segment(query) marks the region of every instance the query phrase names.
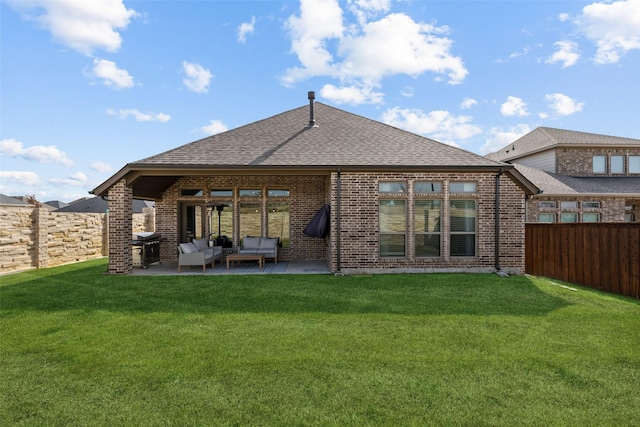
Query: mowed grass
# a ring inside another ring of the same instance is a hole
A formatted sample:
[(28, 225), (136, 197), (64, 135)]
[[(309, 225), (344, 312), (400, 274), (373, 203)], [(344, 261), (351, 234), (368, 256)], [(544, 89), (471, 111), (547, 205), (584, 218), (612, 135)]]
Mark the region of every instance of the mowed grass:
[(105, 259), (0, 277), (0, 425), (164, 426), (237, 425), (255, 426), (534, 425), (640, 425), (640, 301), (578, 287), (574, 292), (546, 279), (521, 276), (503, 278), (488, 274), (455, 274), (348, 276), (316, 275), (123, 277), (106, 275)]

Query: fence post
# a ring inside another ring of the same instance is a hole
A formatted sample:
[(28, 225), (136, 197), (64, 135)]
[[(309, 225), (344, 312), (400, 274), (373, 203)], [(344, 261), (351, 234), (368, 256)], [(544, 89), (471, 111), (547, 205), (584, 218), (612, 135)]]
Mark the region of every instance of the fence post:
[(48, 251), (48, 224), (47, 217), (49, 212), (41, 207), (37, 206), (34, 207), (35, 225), (35, 239), (36, 261), (36, 268), (47, 268), (49, 260)]

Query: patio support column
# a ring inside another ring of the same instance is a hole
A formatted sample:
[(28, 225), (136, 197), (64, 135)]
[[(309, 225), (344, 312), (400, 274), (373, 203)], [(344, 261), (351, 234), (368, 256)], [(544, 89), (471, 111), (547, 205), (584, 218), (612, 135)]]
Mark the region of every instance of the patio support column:
[(133, 269), (131, 240), (132, 236), (132, 191), (126, 184), (126, 180), (121, 180), (109, 189), (108, 196), (109, 252), (109, 261), (108, 274), (127, 274), (131, 273)]

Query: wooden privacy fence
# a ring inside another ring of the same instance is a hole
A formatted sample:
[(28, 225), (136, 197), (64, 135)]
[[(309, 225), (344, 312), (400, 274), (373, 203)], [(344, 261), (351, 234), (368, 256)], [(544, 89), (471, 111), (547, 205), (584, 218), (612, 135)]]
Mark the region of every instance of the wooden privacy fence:
[(530, 274), (554, 278), (560, 280), (633, 297), (640, 298), (640, 223), (585, 223), (557, 224), (526, 224), (525, 243), (525, 271)]

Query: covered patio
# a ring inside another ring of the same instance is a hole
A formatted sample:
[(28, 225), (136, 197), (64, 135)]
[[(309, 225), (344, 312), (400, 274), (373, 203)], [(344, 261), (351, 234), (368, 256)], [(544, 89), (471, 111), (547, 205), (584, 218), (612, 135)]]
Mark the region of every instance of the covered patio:
[(143, 276), (159, 276), (174, 275), (178, 276), (189, 275), (248, 275), (283, 274), (327, 274), (331, 273), (326, 261), (308, 260), (292, 260), (290, 261), (280, 261), (276, 264), (272, 262), (267, 261), (261, 270), (257, 263), (252, 261), (244, 261), (232, 266), (227, 270), (225, 262), (216, 262), (214, 267), (208, 264), (206, 270), (203, 274), (201, 267), (192, 267), (194, 268), (183, 267), (180, 273), (178, 271), (177, 262), (173, 261), (154, 263), (150, 264), (147, 268), (134, 268), (130, 275)]

